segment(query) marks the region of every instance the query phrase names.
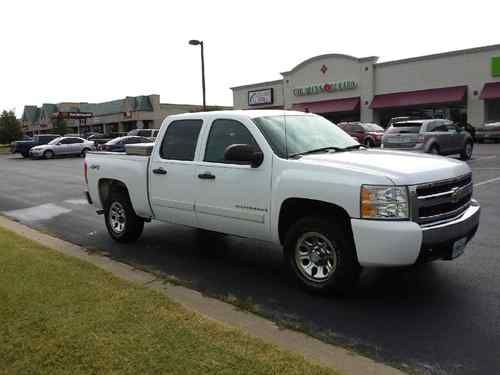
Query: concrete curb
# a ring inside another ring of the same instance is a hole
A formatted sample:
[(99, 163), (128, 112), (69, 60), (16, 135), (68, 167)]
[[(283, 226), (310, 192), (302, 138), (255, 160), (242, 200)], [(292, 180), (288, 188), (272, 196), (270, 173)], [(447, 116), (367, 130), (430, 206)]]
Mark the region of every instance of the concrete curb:
[(21, 224), (0, 216), (0, 226), (55, 250), (65, 255), (71, 256), (88, 262), (123, 279), (160, 291), (177, 303), (208, 318), (240, 329), (246, 333), (287, 350), (301, 354), (308, 360), (326, 367), (333, 368), (347, 375), (404, 375), (402, 371), (377, 362), (349, 351), (343, 348), (330, 345), (299, 332), (281, 328), (271, 321), (248, 312), (239, 310), (232, 305), (213, 298), (207, 297), (198, 292), (185, 287), (165, 283), (154, 275), (113, 260), (101, 255), (89, 253), (86, 249), (40, 232)]

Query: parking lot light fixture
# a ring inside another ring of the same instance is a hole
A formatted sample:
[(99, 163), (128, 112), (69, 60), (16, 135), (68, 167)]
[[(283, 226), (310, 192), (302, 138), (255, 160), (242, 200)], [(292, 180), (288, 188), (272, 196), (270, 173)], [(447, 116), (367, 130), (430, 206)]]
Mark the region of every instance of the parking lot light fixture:
[(189, 45), (191, 45), (195, 46), (200, 45), (201, 47), (201, 55), (202, 75), (202, 84), (203, 104), (203, 111), (206, 111), (206, 100), (205, 79), (204, 58), (204, 45), (203, 41), (194, 39), (190, 40), (189, 41)]

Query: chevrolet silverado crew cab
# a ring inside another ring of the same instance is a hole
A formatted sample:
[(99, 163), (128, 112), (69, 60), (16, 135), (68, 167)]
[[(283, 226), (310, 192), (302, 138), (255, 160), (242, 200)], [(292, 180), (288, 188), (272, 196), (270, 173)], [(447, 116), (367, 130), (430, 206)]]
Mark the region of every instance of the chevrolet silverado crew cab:
[(398, 151), (367, 149), (339, 128), (320, 116), (303, 112), (267, 110), (196, 113), (169, 116), (164, 122), (154, 144), (127, 145), (127, 153), (88, 152), (85, 163), (88, 202), (96, 206), (98, 213), (103, 213), (110, 237), (120, 242), (134, 241), (142, 234), (144, 223), (154, 219), (221, 233), (274, 242), (283, 246), (285, 260), (291, 272), (302, 285), (313, 291), (344, 290), (355, 283), (363, 266), (404, 266), (435, 259), (452, 259), (462, 254), (466, 245), (476, 232), (479, 222), (480, 206), (472, 197), (473, 187), (470, 168), (464, 162), (439, 156)]

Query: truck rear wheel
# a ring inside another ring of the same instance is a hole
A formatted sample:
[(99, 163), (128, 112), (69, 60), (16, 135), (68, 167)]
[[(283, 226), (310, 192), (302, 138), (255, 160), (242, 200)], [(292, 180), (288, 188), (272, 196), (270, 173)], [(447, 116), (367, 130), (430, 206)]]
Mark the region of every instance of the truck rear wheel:
[(325, 217), (307, 217), (297, 221), (289, 230), (286, 236), (284, 248), (285, 260), (292, 274), (306, 290), (317, 293), (323, 293), (334, 292), (347, 293), (356, 285), (359, 278), (361, 269), (357, 260), (353, 243), (346, 231), (334, 223), (333, 219)]
[(111, 237), (118, 242), (126, 243), (136, 241), (142, 234), (144, 226), (144, 220), (136, 215), (129, 198), (127, 194), (122, 192), (116, 192), (118, 193), (113, 193), (105, 209), (105, 220), (108, 231)]

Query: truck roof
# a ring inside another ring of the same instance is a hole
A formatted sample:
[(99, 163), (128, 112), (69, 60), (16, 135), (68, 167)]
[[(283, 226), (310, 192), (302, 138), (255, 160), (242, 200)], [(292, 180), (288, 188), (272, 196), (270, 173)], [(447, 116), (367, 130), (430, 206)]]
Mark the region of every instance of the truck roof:
[(304, 112), (285, 110), (259, 109), (261, 110), (225, 110), (219, 111), (201, 112), (185, 113), (168, 116), (174, 118), (200, 118), (200, 116), (225, 116), (223, 115), (239, 116), (249, 118), (254, 118), (270, 116), (297, 115), (306, 115), (310, 113), (304, 113)]

